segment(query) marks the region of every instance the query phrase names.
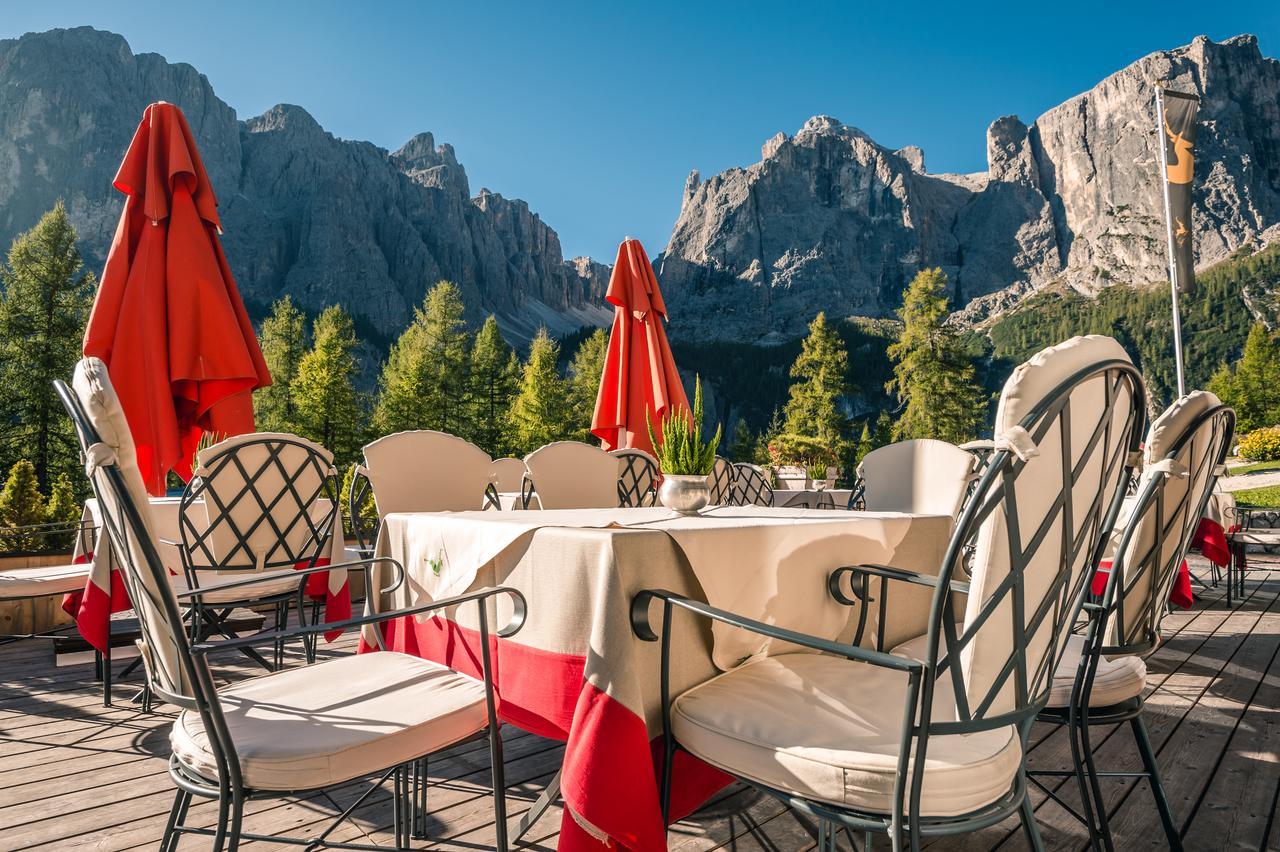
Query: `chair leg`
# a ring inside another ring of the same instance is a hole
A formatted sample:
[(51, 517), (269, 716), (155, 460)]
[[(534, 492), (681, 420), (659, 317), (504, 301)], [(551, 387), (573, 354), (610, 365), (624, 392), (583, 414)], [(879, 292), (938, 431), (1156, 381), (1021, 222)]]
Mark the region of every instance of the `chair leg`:
[(175, 827), (181, 824), (184, 820), (191, 797), (191, 794), (179, 788), (176, 792), (175, 797), (159, 848), (161, 852), (176, 852), (179, 838), (179, 834), (175, 831)]
[(107, 647), (106, 651), (102, 653), (102, 673), (103, 695), (103, 703), (104, 707), (112, 707), (112, 697), (111, 693), (112, 679), (111, 642), (110, 631), (108, 627), (107, 643)]
[(1045, 848), (1036, 820), (1033, 806), (1029, 795), (1025, 794), (1020, 808), (1021, 822), (1029, 848), (1035, 852), (1042, 852)]
[(489, 742), (491, 754), (491, 775), (493, 787), (495, 818), (495, 844), (498, 852), (508, 852), (507, 815), (505, 797), (506, 791), (504, 767), (503, 747), (501, 733), (497, 725), (489, 725)]
[(210, 849), (214, 852), (222, 852), (226, 841), (230, 817), (231, 797), (231, 791), (224, 786), (220, 791), (218, 802), (218, 818)]
[(1090, 841), (1090, 849), (1096, 852), (1100, 849), (1101, 839), (1094, 813), (1094, 804), (1095, 798), (1092, 788), (1098, 781), (1091, 771), (1092, 763), (1086, 763), (1082, 750), (1080, 731), (1080, 722), (1073, 708), (1069, 715), (1067, 730), (1077, 784)]
[(424, 757), (414, 762), (414, 782), (413, 823), (412, 838), (417, 839), (426, 839), (428, 821), (427, 817), (428, 758)]
[(231, 817), (228, 840), (227, 852), (238, 852), (242, 825), (244, 800), (242, 794), (237, 791), (233, 796), (231, 807)]
[(1144, 765), (1170, 849), (1178, 852), (1182, 850), (1180, 835), (1176, 827), (1167, 798), (1164, 791), (1155, 756), (1143, 721), (1139, 715), (1130, 722)]
[[(1101, 789), (1089, 733), (1089, 723), (1087, 713), (1080, 719), (1079, 734), (1086, 771), (1093, 798), (1093, 805), (1091, 809), (1097, 821), (1097, 834), (1106, 852), (1114, 852), (1114, 845), (1109, 827), (1105, 801)], [(1095, 831), (1090, 828), (1091, 836)]]

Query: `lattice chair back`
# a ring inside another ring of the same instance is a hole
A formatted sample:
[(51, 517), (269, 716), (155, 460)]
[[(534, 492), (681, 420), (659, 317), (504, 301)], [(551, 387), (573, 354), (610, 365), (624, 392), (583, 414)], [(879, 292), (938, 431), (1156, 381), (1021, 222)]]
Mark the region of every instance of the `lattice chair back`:
[(1179, 399), (1153, 422), (1146, 438), (1137, 498), (1128, 502), (1112, 538), (1118, 556), (1112, 570), (1117, 571), (1111, 604), (1109, 645), (1142, 654), (1150, 653), (1158, 645), (1160, 624), (1171, 589), (1228, 454), (1234, 429), (1234, 412), (1211, 393), (1197, 390)]
[(643, 450), (629, 448), (612, 451), (609, 454), (620, 460), (622, 464), (617, 485), (619, 506), (631, 508), (654, 506), (656, 502), (659, 472), (657, 459)]
[(741, 506), (772, 506), (774, 502), (774, 493), (767, 474), (757, 465), (746, 463), (735, 463), (733, 467), (733, 478), (730, 501), (730, 505)]
[(618, 485), (623, 465), (623, 461), (596, 446), (579, 442), (563, 441), (546, 445), (530, 453), (524, 460), (528, 471), (526, 481), (522, 489), (522, 501), (527, 508), (535, 503), (543, 509), (611, 508), (620, 506)]
[(715, 456), (712, 472), (708, 475), (709, 505), (728, 505), (732, 496), (733, 472), (733, 464), (723, 457)]
[(371, 482), (366, 467), (355, 463), (350, 469), (350, 480), (347, 491), (348, 520), (356, 551), (363, 556), (370, 556), (374, 551), (380, 524), (376, 509)]
[(415, 430), (391, 434), (364, 446), (365, 469), (370, 479), (380, 517), (395, 512), (420, 512), (480, 510), (484, 504), (485, 489), (489, 486), (491, 458), (482, 449), (463, 439), (447, 433), (429, 430)]
[(491, 482), (498, 492), (511, 493), (518, 493), (521, 488), (527, 469), (522, 459), (511, 457), (506, 457), (493, 460), (490, 465), (489, 473)]
[(136, 452), (130, 429), (103, 362), (96, 358), (85, 358), (76, 365), (71, 389), (58, 380), (54, 386), (75, 428), (90, 484), (98, 503), (102, 534), (108, 537), (115, 563), (130, 598), (141, 630), (139, 645), (150, 685), (157, 694), (174, 704), (192, 698), (195, 676), (192, 670), (188, 641), (166, 567), (159, 556), (149, 500), (136, 459)]
[(255, 433), (231, 437), (201, 451), (194, 475), (182, 494), (179, 510), (179, 527), (184, 565), (193, 584), (201, 571), (236, 572), (289, 569), (312, 566), (331, 536), (339, 511), (339, 483), (331, 452), (311, 441), (288, 433)]
[(1124, 497), (1125, 479), (1136, 462), (1146, 406), (1142, 378), (1119, 343), (1106, 336), (1078, 337), (1041, 351), (1013, 371), (1000, 397), (995, 424), (997, 447), (974, 495), (964, 508), (944, 566), (942, 578), (949, 581), (965, 558), (965, 547), (976, 535), (966, 607), (959, 628), (951, 610), (955, 600), (942, 582), (934, 599), (927, 661), (954, 675), (949, 679), (958, 721), (973, 724), (1015, 723), (1028, 719), (1047, 702), (1053, 672)]
[(862, 459), (857, 472), (864, 485), (862, 508), (871, 511), (888, 511), (957, 516), (970, 486), (977, 460), (973, 454), (947, 442), (933, 439), (914, 439), (884, 446), (871, 451)]

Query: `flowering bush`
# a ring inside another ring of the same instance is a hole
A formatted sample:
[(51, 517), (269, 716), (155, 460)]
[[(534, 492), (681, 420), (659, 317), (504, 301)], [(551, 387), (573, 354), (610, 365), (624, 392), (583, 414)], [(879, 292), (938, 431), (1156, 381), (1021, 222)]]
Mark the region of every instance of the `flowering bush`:
[(807, 468), (821, 465), (825, 471), (826, 466), (835, 465), (837, 461), (836, 453), (816, 438), (790, 433), (784, 433), (775, 437), (768, 445), (768, 452), (773, 466), (797, 466)]
[(1244, 436), (1239, 442), (1238, 451), (1241, 456), (1250, 460), (1259, 462), (1280, 460), (1280, 427), (1274, 426), (1257, 429)]

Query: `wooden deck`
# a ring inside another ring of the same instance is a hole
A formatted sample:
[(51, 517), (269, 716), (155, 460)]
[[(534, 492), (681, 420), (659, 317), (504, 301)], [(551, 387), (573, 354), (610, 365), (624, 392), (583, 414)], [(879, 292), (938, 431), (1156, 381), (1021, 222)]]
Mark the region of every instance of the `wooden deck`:
[[(1280, 830), (1276, 818), (1280, 773), (1280, 559), (1252, 558), (1246, 598), (1228, 610), (1222, 588), (1200, 592), (1195, 609), (1169, 615), (1169, 641), (1151, 660), (1147, 720), (1165, 778), (1166, 788), (1189, 850), (1280, 849)], [(165, 770), (169, 711), (144, 714), (128, 702), (136, 687), (128, 681), (116, 685), (114, 710), (103, 708), (90, 665), (54, 669), (41, 643), (25, 642), (0, 647), (0, 850), (53, 849), (131, 850), (156, 848), (174, 792)], [(815, 826), (748, 788), (736, 786), (724, 790), (695, 816), (672, 829), (670, 847), (681, 850), (798, 850), (814, 848)], [(493, 821), (487, 790), (487, 751), (482, 743), (453, 750), (430, 764), (430, 840), (418, 842), (422, 848), (456, 850), (492, 849)], [(366, 788), (367, 781), (301, 800), (256, 802), (249, 806), (246, 830), (300, 834), (318, 830)], [(509, 804), (513, 817), (524, 811), (558, 768), (562, 750), (557, 743), (506, 728)], [(1104, 780), (1117, 847), (1126, 850), (1166, 847), (1146, 782)], [(391, 845), (389, 797), (376, 795), (336, 837)], [(1059, 806), (1037, 795), (1039, 823), (1051, 849), (1084, 849), (1084, 833)], [(935, 841), (932, 849), (1024, 849), (1016, 822), (969, 837)], [(1138, 759), (1127, 730), (1098, 732), (1095, 742), (1102, 768), (1136, 768)], [(1037, 729), (1030, 760), (1033, 767), (1066, 769), (1070, 761), (1061, 731)], [(554, 849), (561, 812), (553, 808), (526, 839), (537, 849)], [(188, 821), (210, 825), (215, 815), (208, 804), (194, 805)], [(208, 848), (203, 838), (186, 837), (181, 849)], [(245, 849), (297, 849), (280, 844), (252, 843)], [(1074, 785), (1067, 785), (1063, 798), (1075, 802)]]

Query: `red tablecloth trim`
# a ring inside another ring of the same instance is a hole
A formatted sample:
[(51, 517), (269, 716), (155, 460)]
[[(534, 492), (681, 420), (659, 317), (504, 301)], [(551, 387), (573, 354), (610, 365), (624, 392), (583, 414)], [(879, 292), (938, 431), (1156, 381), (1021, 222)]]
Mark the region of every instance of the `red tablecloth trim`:
[[(625, 706), (584, 680), (585, 658), (579, 655), (559, 654), (518, 644), (514, 639), (491, 638), (491, 650), (500, 719), (532, 733), (567, 742), (560, 786), (566, 805), (594, 827), (608, 834), (618, 847), (644, 852), (666, 849), (658, 792), (661, 757), (661, 736), (651, 739), (644, 721)], [(383, 635), (389, 649), (433, 660), (474, 676), (480, 675), (479, 633), (442, 618), (433, 618), (420, 623), (408, 617), (386, 623)], [(727, 775), (683, 752), (677, 755), (673, 774), (672, 819), (683, 818), (731, 780)], [(610, 848), (583, 829), (566, 809), (557, 848), (569, 852)], [(377, 650), (361, 640), (360, 652)]]
[[(1169, 595), (1170, 602), (1183, 609), (1190, 609), (1194, 603), (1194, 595), (1192, 589), (1189, 568), (1184, 559), (1180, 565)], [(1104, 594), (1112, 562), (1111, 560), (1102, 560), (1099, 564), (1091, 583), (1091, 593), (1096, 596)]]
[(1208, 518), (1202, 518), (1191, 541), (1191, 548), (1199, 550), (1204, 557), (1223, 569), (1229, 564), (1231, 556), (1226, 534), (1222, 526), (1218, 522)]

